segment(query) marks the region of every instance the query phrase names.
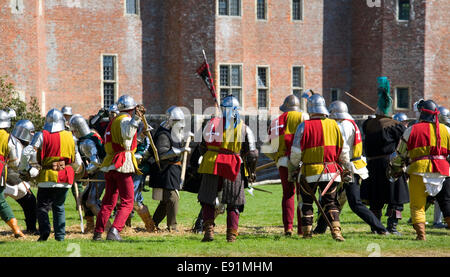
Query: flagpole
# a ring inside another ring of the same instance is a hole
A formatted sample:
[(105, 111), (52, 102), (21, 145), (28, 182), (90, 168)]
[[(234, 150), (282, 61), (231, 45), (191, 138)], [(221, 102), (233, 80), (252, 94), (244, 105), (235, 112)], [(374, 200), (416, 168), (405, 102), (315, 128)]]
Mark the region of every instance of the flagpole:
[[(216, 116), (219, 116), (220, 114), (220, 109), (219, 104), (217, 98), (217, 94), (216, 92), (215, 102), (216, 112)], [(206, 54), (204, 49), (202, 49), (202, 54), (203, 52), (204, 59), (207, 65), (209, 66), (209, 64), (207, 60)]]

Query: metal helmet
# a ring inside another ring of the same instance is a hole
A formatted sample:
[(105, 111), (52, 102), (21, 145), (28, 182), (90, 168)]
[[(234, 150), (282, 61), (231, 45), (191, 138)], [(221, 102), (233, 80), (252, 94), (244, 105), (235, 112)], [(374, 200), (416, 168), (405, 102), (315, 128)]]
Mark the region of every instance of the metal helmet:
[(170, 129), (176, 125), (182, 128), (185, 126), (185, 117), (183, 112), (180, 107), (175, 106), (171, 106), (166, 112), (166, 120), (160, 124), (165, 128)]
[(67, 115), (71, 116), (73, 115), (72, 111), (72, 107), (68, 106), (63, 106), (61, 110), (61, 111), (63, 115)]
[(117, 107), (120, 112), (134, 109), (137, 105), (135, 101), (131, 96), (127, 95), (123, 95), (118, 99), (117, 106)]
[(406, 114), (404, 113), (397, 113), (393, 115), (393, 119), (398, 121), (401, 122), (408, 120), (408, 118)]
[(424, 101), (424, 99), (420, 99), (414, 103), (413, 106), (413, 110), (415, 113), (416, 118), (419, 118), (420, 116), (420, 112), (418, 108), (418, 104), (422, 101)]
[(450, 111), (446, 108), (442, 106), (439, 106), (438, 110), (439, 110), (441, 116), (445, 117), (449, 117), (450, 115)]
[(295, 95), (290, 95), (286, 97), (283, 103), (279, 108), (282, 112), (295, 111), (300, 111), (300, 99)]
[(70, 129), (71, 129), (75, 136), (75, 137), (80, 138), (85, 136), (91, 133), (91, 131), (87, 122), (80, 114), (76, 114), (71, 117), (71, 118), (69, 122)]
[(118, 108), (117, 104), (115, 104), (111, 105), (108, 109), (108, 111), (111, 115), (111, 113), (119, 114), (120, 112)]
[(349, 119), (353, 120), (353, 118), (348, 112), (348, 106), (343, 101), (337, 100), (333, 102), (329, 105), (330, 118), (335, 119)]
[(430, 122), (434, 122), (435, 120), (435, 114), (430, 113), (424, 110), (429, 110), (433, 112), (438, 108), (438, 105), (432, 100), (427, 100), (425, 101), (420, 101), (417, 106), (417, 107), (420, 112), (419, 120)]
[(46, 116), (44, 127), (43, 129), (48, 131), (51, 133), (59, 132), (65, 129), (65, 119), (62, 113), (62, 112), (57, 109), (54, 108), (49, 111)]
[(29, 120), (25, 119), (21, 120), (19, 120), (15, 125), (13, 130), (11, 133), (11, 135), (23, 141), (30, 143), (34, 135), (35, 128), (33, 123)]
[(231, 95), (227, 95), (221, 102), (221, 105), (219, 106), (226, 108), (240, 109), (240, 104), (237, 98)]
[(0, 110), (0, 128), (9, 128), (11, 125), (11, 119), (8, 113), (9, 112), (3, 111), (5, 110)]
[(324, 99), (321, 95), (317, 94), (314, 94), (308, 98), (307, 108), (309, 114), (315, 114), (313, 113), (319, 114), (323, 114), (328, 116), (329, 114), (328, 109), (327, 111), (326, 104)]

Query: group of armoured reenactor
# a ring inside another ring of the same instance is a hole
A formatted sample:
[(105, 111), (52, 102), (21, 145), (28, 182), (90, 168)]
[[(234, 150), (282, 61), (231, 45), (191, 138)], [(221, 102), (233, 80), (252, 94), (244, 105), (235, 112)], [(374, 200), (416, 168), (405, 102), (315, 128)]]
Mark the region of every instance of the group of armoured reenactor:
[[(19, 120), (10, 133), (12, 114), (0, 110), (0, 216), (12, 228), (15, 237), (25, 237), (4, 197), (12, 196), (24, 210), (27, 234), (39, 235), (39, 241), (46, 241), (52, 233), (48, 213), (52, 209), (54, 237), (60, 241), (65, 239), (65, 199), (70, 188), (76, 198), (78, 211), (84, 210), (85, 232), (93, 232), (93, 240), (101, 240), (105, 231), (107, 240), (121, 240), (120, 233), (126, 225), (130, 226), (134, 212), (140, 216), (148, 232), (177, 232), (177, 218), (180, 190), (197, 187), (191, 191), (197, 193), (201, 208), (194, 230), (204, 232), (203, 242), (214, 240), (215, 217), (226, 211), (226, 240), (233, 243), (238, 235), (239, 219), (246, 203), (245, 190), (256, 178), (256, 166), (259, 153), (255, 135), (241, 117), (239, 101), (231, 95), (221, 100), (220, 108), (205, 125), (201, 143), (192, 150), (189, 143), (191, 134), (185, 130), (185, 115), (180, 107), (172, 106), (167, 111), (165, 120), (155, 130), (148, 125), (145, 116), (145, 108), (128, 95), (123, 95), (109, 109), (103, 109), (87, 120), (67, 106), (49, 111), (42, 131), (36, 133), (30, 120)], [(376, 114), (363, 122), (361, 130), (343, 101), (334, 101), (327, 107), (324, 98), (318, 94), (307, 95), (307, 112), (301, 111), (300, 99), (294, 95), (288, 96), (280, 108), (283, 114), (271, 122), (264, 154), (274, 160), (279, 172), (283, 190), (282, 217), (285, 235), (292, 236), (296, 209), (298, 218), (297, 233), (308, 239), (315, 234), (325, 233), (328, 226), (335, 241), (344, 241), (340, 221), (340, 213), (345, 203), (379, 235), (400, 234), (397, 228), (404, 204), (410, 202), (412, 223), (420, 240), (425, 240), (425, 211), (428, 203), (436, 202), (435, 209), (443, 227), (441, 209), (448, 227), (450, 221), (450, 176), (448, 159), (450, 146), (449, 111), (430, 100), (415, 102), (419, 120), (411, 121), (403, 114), (390, 115), (389, 81), (380, 76), (378, 87), (379, 100)], [(160, 202), (152, 216), (144, 202), (143, 193), (147, 181), (152, 188), (152, 198)], [(386, 204), (387, 228), (381, 223), (382, 211)], [(314, 203), (318, 208), (320, 213), (314, 230)], [(31, 183), (37, 184), (37, 198), (30, 189)], [(167, 217), (167, 228), (163, 230), (158, 226)], [(295, 195), (299, 204), (295, 208)]]

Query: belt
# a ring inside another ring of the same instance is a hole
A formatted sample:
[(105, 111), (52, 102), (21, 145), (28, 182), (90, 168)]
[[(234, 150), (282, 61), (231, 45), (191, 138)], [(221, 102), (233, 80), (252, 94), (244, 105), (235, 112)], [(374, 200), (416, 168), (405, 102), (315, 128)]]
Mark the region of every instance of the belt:
[(356, 157), (358, 158), (354, 158), (350, 159), (351, 162), (359, 160), (363, 160), (362, 159), (361, 157)]
[(426, 156), (421, 156), (416, 158), (411, 161), (411, 163), (415, 162), (419, 160), (446, 160), (446, 157), (442, 155), (424, 155)]
[(239, 153), (236, 153), (230, 150), (226, 149), (222, 149), (216, 150), (218, 149), (211, 149), (209, 148), (206, 150), (219, 153), (223, 154), (227, 154), (240, 155)]
[(370, 157), (366, 157), (367, 161), (379, 159), (390, 157), (391, 154), (384, 154), (386, 155), (382, 155)]

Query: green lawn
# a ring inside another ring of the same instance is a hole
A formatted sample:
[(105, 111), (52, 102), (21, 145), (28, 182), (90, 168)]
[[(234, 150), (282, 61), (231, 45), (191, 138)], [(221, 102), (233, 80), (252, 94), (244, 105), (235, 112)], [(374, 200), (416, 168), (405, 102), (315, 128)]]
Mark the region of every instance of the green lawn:
[[(226, 215), (220, 215), (217, 220), (215, 241), (208, 243), (201, 243), (202, 235), (190, 233), (189, 231), (199, 211), (199, 205), (194, 194), (181, 192), (178, 220), (180, 232), (176, 234), (165, 233), (151, 234), (145, 232), (141, 219), (136, 215), (132, 222), (133, 227), (122, 232), (123, 242), (102, 241), (98, 242), (91, 241), (92, 234), (81, 234), (73, 197), (69, 194), (66, 202), (67, 236), (64, 242), (55, 241), (52, 234), (47, 242), (36, 242), (38, 236), (29, 236), (25, 239), (15, 240), (6, 224), (0, 225), (0, 255), (7, 257), (66, 257), (72, 255), (78, 255), (84, 257), (125, 257), (129, 256), (152, 257), (193, 257), (212, 256), (235, 257), (267, 257), (277, 256), (302, 257), (309, 256), (342, 257), (359, 256), (364, 257), (378, 253), (382, 256), (450, 256), (450, 230), (427, 228), (427, 242), (415, 241), (414, 229), (407, 222), (409, 215), (409, 206), (406, 206), (399, 227), (404, 236), (379, 236), (370, 233), (370, 228), (349, 209), (347, 204), (341, 215), (342, 228), (346, 242), (337, 242), (332, 239), (330, 233), (315, 236), (310, 240), (305, 240), (296, 235), (289, 237), (284, 237), (281, 216), (281, 185), (267, 185), (260, 187), (273, 192), (273, 194), (255, 191), (254, 197), (246, 193), (247, 204), (240, 220), (240, 234), (234, 245), (225, 241)], [(13, 199), (8, 198), (20, 225), (24, 226), (23, 213), (19, 205)], [(151, 199), (151, 192), (145, 192), (144, 200), (152, 212), (156, 209), (157, 202)], [(427, 219), (432, 222), (433, 207), (427, 211)], [(165, 227), (164, 221), (160, 227)], [(386, 223), (385, 216), (382, 223)]]

